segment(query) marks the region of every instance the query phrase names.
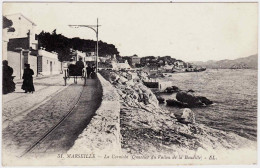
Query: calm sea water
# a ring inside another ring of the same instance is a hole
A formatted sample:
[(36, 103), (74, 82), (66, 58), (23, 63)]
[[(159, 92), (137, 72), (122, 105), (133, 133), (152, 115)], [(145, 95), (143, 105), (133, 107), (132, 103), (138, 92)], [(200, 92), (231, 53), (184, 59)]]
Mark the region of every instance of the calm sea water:
[[(228, 132), (232, 132), (252, 140), (256, 140), (257, 134), (257, 70), (207, 70), (203, 72), (184, 73), (172, 74), (172, 77), (167, 77), (162, 80), (168, 80), (173, 82), (173, 85), (178, 86), (180, 89), (185, 90), (192, 89), (199, 95), (207, 97), (215, 103), (207, 107), (196, 108), (192, 108), (196, 115), (196, 122), (221, 130)], [(162, 107), (172, 111), (177, 117), (181, 115), (181, 110), (179, 108), (166, 106), (162, 105)], [(161, 95), (165, 98), (170, 98), (174, 95)]]

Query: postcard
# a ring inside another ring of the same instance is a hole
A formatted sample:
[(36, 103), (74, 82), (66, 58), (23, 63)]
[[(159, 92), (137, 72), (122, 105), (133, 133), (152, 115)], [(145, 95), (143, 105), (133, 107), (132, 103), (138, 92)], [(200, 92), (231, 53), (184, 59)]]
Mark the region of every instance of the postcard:
[(2, 166), (133, 166), (149, 165), (157, 166), (192, 165), (257, 165), (257, 116), (258, 46), (258, 3), (179, 3), (175, 2), (153, 3), (136, 3), (30, 2), (3, 2), (2, 59)]

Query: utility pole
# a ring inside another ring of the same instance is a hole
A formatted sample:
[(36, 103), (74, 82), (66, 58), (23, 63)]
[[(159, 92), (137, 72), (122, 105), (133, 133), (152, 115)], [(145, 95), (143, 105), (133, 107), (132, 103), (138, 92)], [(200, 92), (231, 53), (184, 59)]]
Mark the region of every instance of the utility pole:
[(97, 42), (96, 47), (97, 45), (96, 50), (96, 74), (98, 71), (98, 56), (99, 58), (98, 53), (99, 49), (98, 44), (98, 27), (102, 25), (99, 25), (98, 22), (98, 17), (97, 20), (97, 25), (69, 25), (69, 27), (76, 28), (82, 27), (86, 27), (92, 29), (96, 34)]
[(96, 58), (96, 74), (98, 71), (98, 50), (99, 46), (98, 45), (98, 25), (99, 27), (98, 22), (98, 17), (97, 20), (97, 30), (96, 34), (97, 38), (97, 45)]

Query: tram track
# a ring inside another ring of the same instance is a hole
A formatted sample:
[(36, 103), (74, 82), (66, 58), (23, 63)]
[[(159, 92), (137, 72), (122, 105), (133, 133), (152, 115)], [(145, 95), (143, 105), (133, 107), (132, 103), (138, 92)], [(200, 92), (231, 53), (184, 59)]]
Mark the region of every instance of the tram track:
[[(10, 121), (14, 121), (22, 117), (27, 114), (31, 111), (37, 108), (43, 104), (49, 101), (53, 96), (54, 95), (55, 95), (61, 92), (65, 89), (71, 85), (72, 84), (65, 86), (58, 90), (53, 93), (53, 94), (46, 97), (45, 100), (42, 101), (38, 103), (34, 104), (34, 105), (19, 112), (13, 116), (8, 118), (9, 119), (3, 120), (2, 126), (4, 130), (8, 125)], [(18, 98), (24, 97), (25, 96), (22, 96)], [(47, 87), (49, 86), (45, 87), (45, 90)], [(43, 87), (42, 90), (44, 89)]]
[(42, 136), (28, 148), (20, 155), (20, 157), (24, 157), (25, 156), (31, 152), (43, 141), (53, 132), (70, 116), (73, 112), (75, 108), (79, 103), (82, 96), (84, 89), (84, 85), (80, 93), (80, 95), (78, 99), (72, 108), (56, 123), (58, 124), (56, 124), (52, 127)]

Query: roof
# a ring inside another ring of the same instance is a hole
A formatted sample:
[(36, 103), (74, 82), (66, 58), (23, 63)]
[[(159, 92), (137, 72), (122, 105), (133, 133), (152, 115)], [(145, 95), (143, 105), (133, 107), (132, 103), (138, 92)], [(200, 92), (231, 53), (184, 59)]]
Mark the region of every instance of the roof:
[(21, 13), (17, 13), (13, 14), (5, 15), (6, 17), (10, 16), (19, 15), (21, 16), (30, 22), (35, 26), (37, 26), (35, 23)]
[(172, 69), (172, 66), (168, 65), (166, 65), (162, 68), (167, 69)]
[(128, 65), (130, 64), (124, 63), (117, 63), (117, 68), (122, 69), (129, 69), (132, 68)]

